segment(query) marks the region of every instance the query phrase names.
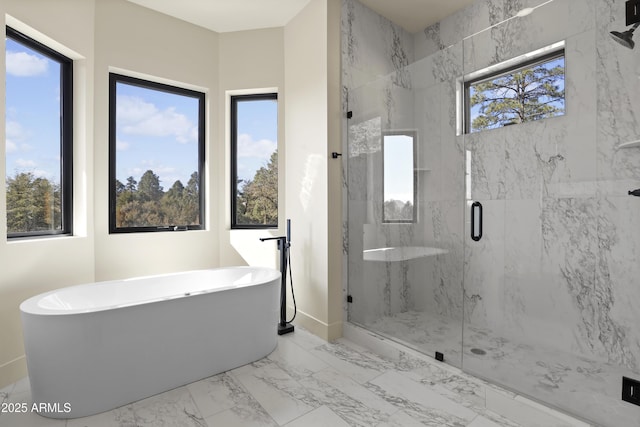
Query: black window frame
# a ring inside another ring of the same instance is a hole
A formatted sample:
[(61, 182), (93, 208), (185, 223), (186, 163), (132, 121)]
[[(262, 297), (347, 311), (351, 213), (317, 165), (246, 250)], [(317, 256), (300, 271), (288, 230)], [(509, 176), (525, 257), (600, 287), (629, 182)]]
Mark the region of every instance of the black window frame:
[(17, 239), (51, 237), (69, 235), (73, 235), (73, 60), (50, 47), (16, 30), (9, 26), (5, 26), (6, 37), (26, 46), (60, 65), (60, 158), (61, 230), (44, 230), (10, 233), (7, 229), (7, 239)]
[[(237, 211), (238, 183), (238, 157), (237, 153), (238, 143), (238, 102), (254, 101), (271, 100), (278, 101), (278, 92), (271, 93), (232, 95), (230, 101), (230, 120), (231, 124), (230, 135), (230, 152), (231, 196), (231, 229), (274, 229), (278, 228), (278, 224), (238, 224), (236, 215)], [(280, 208), (278, 205), (278, 222), (280, 215)]]
[[(563, 44), (563, 47), (541, 55), (537, 55), (527, 60), (524, 60), (513, 65), (506, 66), (495, 71), (481, 74), (479, 77), (464, 81), (464, 117), (463, 130), (464, 134), (469, 134), (484, 131), (478, 130), (472, 133), (471, 126), (471, 116), (470, 89), (472, 85), (488, 81), (497, 79), (503, 76), (517, 72), (524, 69), (530, 68), (561, 58), (565, 61), (565, 82), (566, 80), (566, 61), (565, 48)], [(498, 127), (483, 130), (499, 129)], [(564, 98), (566, 104), (566, 92)], [(562, 115), (566, 115), (566, 108), (565, 111)], [(559, 117), (559, 114), (552, 117)]]
[[(418, 213), (418, 174), (417, 161), (418, 133), (414, 130), (388, 130), (382, 132), (381, 139), (382, 169), (382, 224), (410, 224), (417, 223)], [(385, 175), (384, 171), (385, 153), (385, 137), (388, 136), (399, 136), (398, 135), (410, 137), (413, 143), (413, 162), (412, 167), (413, 175), (413, 195), (412, 218), (411, 220), (396, 219), (389, 219), (385, 218), (385, 211), (384, 207), (385, 201), (385, 194), (384, 190), (385, 186)]]
[[(205, 166), (206, 94), (202, 92), (121, 74), (110, 71), (109, 76), (109, 234), (148, 232), (182, 231), (195, 230), (204, 230), (206, 225), (205, 218)], [(198, 100), (198, 179), (199, 213), (200, 225), (186, 225), (182, 224), (150, 226), (122, 227), (116, 227), (116, 180), (116, 127), (117, 83), (122, 83), (148, 89), (194, 98)]]

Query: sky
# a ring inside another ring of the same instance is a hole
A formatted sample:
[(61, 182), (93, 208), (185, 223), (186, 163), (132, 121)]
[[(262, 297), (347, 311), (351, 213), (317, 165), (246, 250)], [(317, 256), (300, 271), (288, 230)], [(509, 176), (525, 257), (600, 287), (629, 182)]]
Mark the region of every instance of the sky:
[(384, 201), (393, 200), (399, 200), (405, 202), (409, 201), (413, 203), (414, 187), (414, 150), (413, 146), (414, 142), (413, 137), (406, 135), (384, 135)]
[(6, 39), (6, 175), (12, 177), (21, 172), (32, 172), (35, 176), (44, 177), (56, 183), (60, 183), (60, 68), (59, 64), (10, 39)]
[(116, 85), (116, 178), (125, 185), (128, 177), (132, 176), (138, 182), (146, 170), (152, 170), (160, 179), (160, 184), (166, 192), (178, 179), (185, 187), (192, 173), (198, 171), (198, 102), (197, 98), (150, 89), (119, 82)]
[(277, 100), (253, 100), (238, 102), (238, 136), (237, 169), (238, 177), (243, 180), (252, 179), (258, 169), (267, 165), (272, 153), (277, 149)]
[[(145, 171), (151, 169), (160, 179), (165, 191), (178, 179), (186, 186), (191, 174), (197, 170), (198, 148), (198, 102), (195, 98), (138, 87), (120, 82), (117, 86), (116, 178), (125, 184), (130, 175), (138, 182)], [(60, 183), (60, 122), (60, 68), (57, 63), (10, 39), (6, 39), (6, 175), (12, 177), (21, 172), (30, 172), (39, 177), (44, 177), (56, 183)], [(266, 165), (277, 144), (277, 101), (240, 102), (238, 168), (239, 178), (251, 179), (259, 168)]]

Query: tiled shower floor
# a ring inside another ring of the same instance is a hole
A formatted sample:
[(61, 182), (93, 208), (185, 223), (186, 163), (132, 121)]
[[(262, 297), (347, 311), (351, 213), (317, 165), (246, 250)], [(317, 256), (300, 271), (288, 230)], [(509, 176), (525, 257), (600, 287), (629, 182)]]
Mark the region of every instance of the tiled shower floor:
[[(614, 365), (530, 343), (503, 337), (487, 330), (466, 326), (464, 330), (464, 349), (462, 342), (462, 322), (424, 312), (409, 311), (384, 317), (362, 326), (431, 356), (437, 351), (442, 352), (448, 362), (458, 367), (463, 366), (465, 371), (491, 380), (545, 402), (554, 402), (557, 406), (589, 418), (599, 420), (604, 424), (617, 420), (614, 425), (640, 425), (638, 408), (620, 400), (620, 383), (622, 376), (638, 377), (638, 374)], [(474, 354), (471, 349), (480, 349), (484, 354)], [(461, 356), (464, 351), (464, 362)]]
[[(450, 366), (413, 353), (400, 351), (393, 357), (382, 357), (344, 338), (329, 344), (298, 327), (294, 333), (278, 338), (278, 348), (267, 357), (259, 361), (96, 416), (65, 421), (47, 419), (34, 414), (0, 414), (0, 427), (77, 426), (222, 426), (300, 426), (305, 427), (376, 426), (491, 427), (528, 425), (515, 423), (485, 408), (489, 393), (507, 394)], [(0, 402), (31, 402), (27, 378), (0, 390)], [(564, 426), (569, 424), (534, 424)]]

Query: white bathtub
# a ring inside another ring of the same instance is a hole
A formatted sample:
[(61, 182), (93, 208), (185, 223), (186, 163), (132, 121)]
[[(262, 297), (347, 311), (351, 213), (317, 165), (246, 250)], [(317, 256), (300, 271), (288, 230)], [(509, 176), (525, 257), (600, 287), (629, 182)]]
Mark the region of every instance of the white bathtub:
[(52, 418), (77, 418), (103, 412), (263, 358), (276, 348), (277, 334), (280, 272), (269, 268), (231, 267), (72, 286), (35, 296), (20, 305), (25, 349), (33, 402), (41, 407), (40, 414)]

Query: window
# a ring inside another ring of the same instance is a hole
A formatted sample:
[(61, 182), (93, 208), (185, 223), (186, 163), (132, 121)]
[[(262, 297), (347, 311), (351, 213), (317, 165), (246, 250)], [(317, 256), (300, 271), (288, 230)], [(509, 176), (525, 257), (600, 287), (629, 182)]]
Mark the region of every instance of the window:
[(406, 223), (415, 222), (416, 214), (416, 176), (417, 172), (415, 151), (416, 147), (416, 133), (411, 131), (384, 132), (382, 143), (383, 165), (383, 222), (390, 223)]
[(110, 215), (110, 233), (125, 232), (171, 231), (201, 229), (204, 225), (204, 187), (203, 183), (205, 123), (205, 93), (111, 73), (109, 85), (109, 115)]
[(13, 238), (68, 234), (72, 234), (72, 98), (73, 64), (72, 60), (19, 32), (7, 26), (6, 31), (6, 115), (5, 119), (7, 238)]
[(269, 94), (231, 96), (231, 180), (232, 186), (231, 193), (232, 201), (231, 228), (276, 228), (278, 224), (278, 189), (277, 118), (277, 93)]
[(564, 49), (547, 52), (551, 47), (526, 55), (522, 58), (510, 61), (507, 65), (497, 66), (498, 71), (480, 71), (481, 77), (471, 79), (465, 83), (465, 91), (467, 99), (466, 124), (465, 128), (468, 133), (564, 115), (565, 111), (565, 64)]

